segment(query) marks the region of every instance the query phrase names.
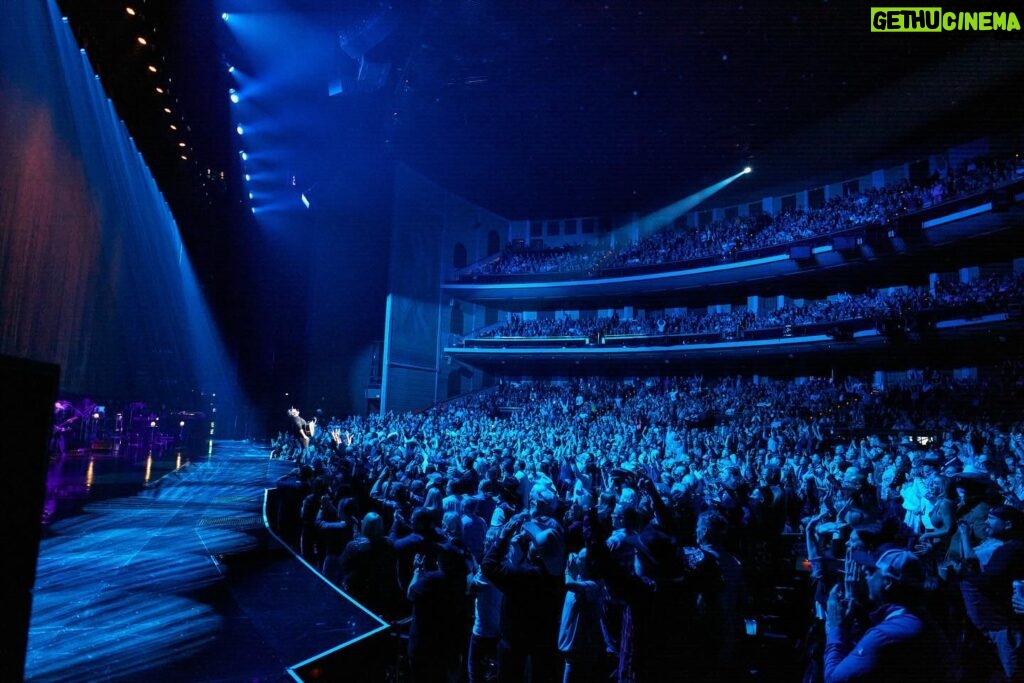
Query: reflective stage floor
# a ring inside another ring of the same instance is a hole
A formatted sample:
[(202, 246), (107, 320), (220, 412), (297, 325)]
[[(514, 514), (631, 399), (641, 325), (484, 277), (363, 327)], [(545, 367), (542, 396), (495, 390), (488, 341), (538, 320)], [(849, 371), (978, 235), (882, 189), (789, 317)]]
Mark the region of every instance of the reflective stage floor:
[(26, 678), (31, 681), (289, 681), (298, 678), (288, 670), (363, 634), (382, 628), (382, 624), (317, 575), (266, 529), (263, 510), (265, 490), (290, 469), (290, 463), (269, 459), (267, 447), (237, 442), (215, 442), (212, 450), (129, 496), (90, 500), (74, 515), (51, 521), (44, 531), (39, 557), (26, 663)]

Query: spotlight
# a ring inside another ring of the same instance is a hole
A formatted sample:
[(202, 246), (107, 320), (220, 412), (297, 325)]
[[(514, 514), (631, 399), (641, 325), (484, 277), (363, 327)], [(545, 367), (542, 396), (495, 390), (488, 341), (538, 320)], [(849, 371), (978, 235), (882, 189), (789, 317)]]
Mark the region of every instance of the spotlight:
[(252, 179), (251, 178), (250, 174), (246, 173), (244, 177), (246, 182), (248, 182)]
[(183, 148), (186, 147), (186, 143), (184, 142), (180, 142), (179, 141), (178, 146)]
[(236, 131), (238, 135), (242, 135), (244, 134), (244, 130), (242, 125), (238, 125), (236, 128)]
[(164, 94), (165, 91), (161, 88), (160, 87), (156, 87), (155, 89), (158, 94)]
[(304, 193), (300, 195), (300, 198), (305, 207), (308, 209), (310, 208), (310, 203), (308, 199), (305, 195)]
[(251, 211), (254, 215), (256, 212), (256, 211), (255, 207), (251, 207)]
[(254, 197), (252, 192), (249, 192), (248, 195), (248, 196), (251, 201)]
[(226, 12), (221, 14), (221, 18), (226, 22), (229, 21), (230, 15)]
[(157, 73), (157, 71), (158, 71), (156, 67), (152, 65), (149, 65), (148, 68), (149, 71), (153, 73)]
[(235, 68), (236, 67), (229, 65), (227, 70), (229, 74), (233, 74), (235, 72)]
[(240, 152), (241, 159), (244, 161), (247, 161), (248, 157), (246, 152), (245, 151), (241, 151), (243, 152)]
[(746, 174), (752, 173), (752, 168), (748, 166), (743, 169), (743, 173)]
[(169, 126), (171, 130), (177, 131), (177, 127), (173, 124), (169, 124), (171, 125)]
[(166, 113), (171, 114), (172, 112), (173, 111), (169, 108), (166, 107), (162, 110)]
[(136, 15), (136, 11), (131, 7), (125, 7), (127, 14), (131, 16), (135, 16)]
[(229, 90), (229, 97), (231, 102), (237, 104), (240, 98), (234, 88)]
[(137, 36), (137, 41), (140, 45), (144, 46), (148, 44), (145, 38), (141, 36), (139, 36), (138, 38)]

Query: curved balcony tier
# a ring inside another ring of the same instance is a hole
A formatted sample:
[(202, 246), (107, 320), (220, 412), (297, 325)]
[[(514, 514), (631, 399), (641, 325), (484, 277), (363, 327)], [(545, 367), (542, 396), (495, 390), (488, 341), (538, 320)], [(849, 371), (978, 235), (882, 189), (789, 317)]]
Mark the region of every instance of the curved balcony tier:
[(752, 283), (769, 292), (774, 281), (796, 297), (804, 287), (809, 295), (826, 283), (835, 290), (891, 273), (922, 275), (934, 270), (936, 263), (965, 265), (1019, 242), (1024, 220), (1024, 180), (1010, 185), (928, 208), (900, 218), (890, 226), (871, 224), (801, 241), (738, 254), (735, 259), (727, 261), (709, 259), (602, 272), (593, 277), (570, 274), (487, 276), (442, 284), (444, 294), (464, 301), (509, 310), (537, 310), (612, 306), (656, 300), (669, 295), (692, 306), (748, 292)]

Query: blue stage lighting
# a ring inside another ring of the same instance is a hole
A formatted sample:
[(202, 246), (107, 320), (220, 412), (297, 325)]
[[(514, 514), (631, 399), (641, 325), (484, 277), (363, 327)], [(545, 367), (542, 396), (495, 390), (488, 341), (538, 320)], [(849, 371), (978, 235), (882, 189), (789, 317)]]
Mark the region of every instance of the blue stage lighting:
[(248, 196), (251, 201), (254, 197), (252, 192), (249, 192), (248, 195)]
[(243, 151), (241, 152), (240, 153), (241, 158), (243, 161), (247, 161), (248, 157), (247, 153), (245, 151)]
[(743, 171), (744, 174), (748, 174), (752, 172), (752, 168), (748, 166), (744, 168)]
[(236, 126), (236, 131), (238, 135), (243, 135), (244, 131), (243, 126), (241, 125)]
[(235, 67), (229, 65), (228, 68), (228, 72), (229, 74), (233, 74), (235, 71)]
[(310, 208), (310, 203), (308, 199), (305, 195), (306, 194), (301, 194), (300, 198), (305, 207), (308, 209)]
[(229, 20), (230, 16), (227, 12), (221, 14), (221, 18), (226, 22)]
[(248, 182), (252, 179), (251, 178), (250, 174), (246, 173), (244, 177), (246, 182)]
[(229, 92), (229, 97), (231, 102), (237, 104), (239, 101), (239, 97), (237, 93), (234, 88), (230, 88), (228, 92)]

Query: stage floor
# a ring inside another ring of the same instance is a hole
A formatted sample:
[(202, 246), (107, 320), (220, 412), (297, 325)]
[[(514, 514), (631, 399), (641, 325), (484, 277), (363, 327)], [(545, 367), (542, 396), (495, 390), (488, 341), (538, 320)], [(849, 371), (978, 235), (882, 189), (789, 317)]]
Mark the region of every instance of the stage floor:
[(44, 535), (39, 556), (26, 662), (27, 681), (288, 681), (296, 679), (288, 670), (384, 625), (307, 567), (266, 529), (263, 512), (264, 491), (290, 469), (290, 463), (269, 459), (267, 446), (236, 442), (215, 442), (212, 451), (132, 495), (88, 502), (78, 514), (52, 522)]

